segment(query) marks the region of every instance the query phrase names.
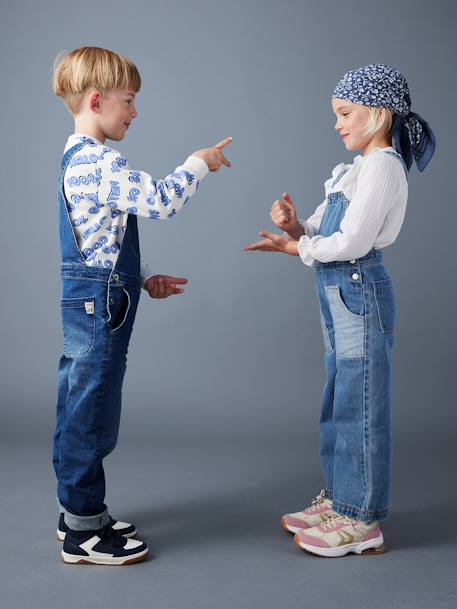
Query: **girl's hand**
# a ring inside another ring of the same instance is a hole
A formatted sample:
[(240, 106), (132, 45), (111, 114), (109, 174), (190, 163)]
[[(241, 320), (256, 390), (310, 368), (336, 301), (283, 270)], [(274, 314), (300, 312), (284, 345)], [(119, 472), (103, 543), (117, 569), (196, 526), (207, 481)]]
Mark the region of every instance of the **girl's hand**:
[(211, 172), (217, 172), (220, 168), (222, 164), (228, 167), (231, 167), (231, 163), (224, 157), (223, 151), (226, 146), (232, 142), (232, 137), (227, 137), (216, 145), (216, 146), (199, 150), (191, 154), (204, 160), (208, 167)]
[(145, 288), (148, 292), (151, 298), (162, 299), (175, 294), (182, 294), (185, 290), (176, 286), (189, 283), (187, 279), (164, 275), (156, 275), (147, 279), (145, 283)]
[(298, 245), (298, 241), (296, 240), (290, 239), (284, 236), (265, 231), (261, 231), (259, 234), (265, 239), (249, 245), (245, 247), (245, 251), (255, 251), (278, 252), (284, 253), (295, 256), (299, 256)]
[(276, 226), (290, 235), (293, 239), (297, 239), (304, 234), (304, 230), (298, 221), (295, 206), (288, 193), (286, 192), (281, 200), (275, 201), (271, 208), (270, 215), (271, 219)]

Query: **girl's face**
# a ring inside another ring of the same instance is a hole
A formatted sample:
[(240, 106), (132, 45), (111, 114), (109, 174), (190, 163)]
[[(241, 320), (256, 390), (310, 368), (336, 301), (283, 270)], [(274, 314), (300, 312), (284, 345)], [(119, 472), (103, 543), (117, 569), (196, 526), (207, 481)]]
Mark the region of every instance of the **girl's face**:
[(366, 148), (373, 138), (373, 135), (364, 135), (363, 132), (369, 118), (369, 108), (363, 105), (354, 103), (348, 100), (332, 98), (332, 108), (337, 118), (335, 128), (342, 138), (347, 150), (353, 151), (362, 150)]

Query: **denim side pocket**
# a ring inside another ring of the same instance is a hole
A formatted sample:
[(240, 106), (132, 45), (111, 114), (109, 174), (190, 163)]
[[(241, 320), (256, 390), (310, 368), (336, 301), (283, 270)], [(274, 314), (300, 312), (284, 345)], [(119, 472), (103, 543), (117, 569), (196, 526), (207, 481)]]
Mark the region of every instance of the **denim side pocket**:
[(335, 351), (337, 357), (347, 359), (355, 359), (363, 357), (365, 352), (365, 319), (364, 315), (358, 315), (349, 310), (342, 298), (339, 285), (325, 286), (324, 288), (333, 321), (335, 337)]
[(63, 352), (66, 357), (82, 356), (86, 354), (93, 348), (95, 341), (95, 297), (86, 297), (82, 298), (61, 298), (61, 311), (64, 343), (63, 348)]
[(390, 279), (385, 279), (372, 282), (373, 286), (374, 297), (376, 305), (380, 329), (383, 334), (391, 333), (394, 331), (394, 327), (396, 314), (395, 299), (392, 280)]
[(110, 324), (112, 332), (115, 332), (121, 328), (127, 319), (131, 304), (130, 296), (127, 290), (122, 286), (118, 287), (110, 287), (109, 302)]

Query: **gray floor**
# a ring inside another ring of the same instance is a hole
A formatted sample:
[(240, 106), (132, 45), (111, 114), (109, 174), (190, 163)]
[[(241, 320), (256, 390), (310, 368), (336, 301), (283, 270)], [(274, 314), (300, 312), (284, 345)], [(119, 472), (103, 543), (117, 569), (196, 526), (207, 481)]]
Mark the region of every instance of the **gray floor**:
[(0, 606), (4, 609), (102, 607), (119, 608), (154, 607), (162, 609), (274, 609), (358, 607), (400, 609), (455, 608), (457, 604), (456, 567), (456, 490), (445, 483), (446, 449), (426, 451), (422, 446), (404, 447), (396, 453), (392, 516), (383, 526), (388, 552), (378, 557), (315, 558), (299, 550), (277, 523), (282, 512), (300, 509), (321, 484), (315, 446), (304, 446), (296, 436), (275, 439), (260, 436), (256, 438), (170, 438), (141, 443), (124, 437), (107, 462), (110, 510), (114, 516), (134, 521), (152, 551), (151, 560), (127, 567), (69, 566), (59, 560), (59, 543), (55, 537), (56, 518), (53, 473), (49, 465), (49, 447), (44, 441), (35, 445), (3, 442), (0, 457), (2, 492), (0, 500), (3, 527), (2, 536)]

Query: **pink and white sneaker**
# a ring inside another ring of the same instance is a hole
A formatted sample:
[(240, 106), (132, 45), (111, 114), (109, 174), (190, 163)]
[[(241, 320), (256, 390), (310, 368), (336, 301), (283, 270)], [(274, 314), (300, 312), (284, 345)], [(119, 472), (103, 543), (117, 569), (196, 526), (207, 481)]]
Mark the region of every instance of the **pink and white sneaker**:
[(384, 553), (385, 549), (383, 536), (377, 521), (366, 523), (332, 511), (319, 525), (296, 533), (294, 540), (297, 545), (308, 552), (319, 556), (330, 557), (339, 557), (350, 553), (375, 555)]
[(312, 502), (310, 506), (304, 510), (299, 512), (287, 514), (284, 515), (281, 520), (281, 524), (288, 532), (295, 533), (305, 529), (319, 525), (332, 510), (332, 503), (329, 499), (325, 497), (325, 492), (323, 489)]

